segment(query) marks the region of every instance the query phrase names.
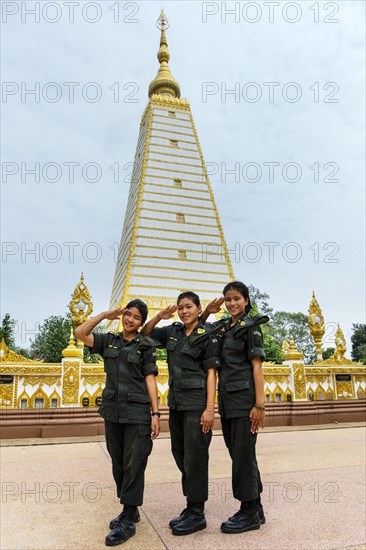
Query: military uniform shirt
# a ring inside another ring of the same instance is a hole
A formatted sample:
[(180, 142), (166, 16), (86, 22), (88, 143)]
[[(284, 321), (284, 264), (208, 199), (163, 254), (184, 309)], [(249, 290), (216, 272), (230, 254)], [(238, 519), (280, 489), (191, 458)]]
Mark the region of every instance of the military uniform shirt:
[(255, 403), (255, 391), (252, 362), (253, 357), (260, 357), (263, 361), (265, 357), (261, 329), (259, 323), (268, 321), (268, 317), (250, 318), (242, 315), (231, 328), (231, 318), (224, 319), (210, 326), (216, 328), (218, 332), (221, 350), (221, 367), (219, 371), (219, 382), (218, 387), (220, 415), (225, 418), (246, 417)]
[(206, 331), (202, 324), (198, 323), (190, 335), (186, 336), (183, 323), (177, 322), (161, 328), (154, 328), (150, 336), (157, 341), (159, 347), (166, 348), (169, 373), (169, 381), (168, 404), (170, 408), (178, 410), (205, 410), (206, 404), (207, 369), (220, 367), (217, 337), (211, 336), (206, 338)]
[(99, 412), (104, 418), (112, 422), (135, 424), (151, 424), (150, 405), (150, 399), (147, 389), (145, 377), (151, 374), (158, 375), (158, 370), (156, 364), (156, 354), (155, 347), (151, 340), (137, 333), (134, 339), (130, 341), (123, 339), (121, 333), (114, 334), (110, 333), (104, 334), (94, 333), (94, 346), (90, 349), (91, 353), (98, 353), (104, 358), (104, 369), (107, 375), (105, 387), (102, 394), (102, 402)]

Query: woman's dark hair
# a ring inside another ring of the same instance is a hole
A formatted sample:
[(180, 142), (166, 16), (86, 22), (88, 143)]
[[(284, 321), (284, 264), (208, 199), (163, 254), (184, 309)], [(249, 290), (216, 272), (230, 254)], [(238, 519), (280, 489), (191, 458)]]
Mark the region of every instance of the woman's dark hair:
[(177, 299), (177, 303), (178, 305), (181, 299), (187, 298), (191, 300), (197, 307), (200, 307), (201, 306), (200, 299), (198, 295), (192, 291), (187, 291), (180, 294), (179, 295)]
[(141, 300), (139, 299), (135, 299), (131, 301), (126, 305), (126, 309), (129, 309), (133, 307), (137, 308), (141, 314), (142, 318), (142, 323), (144, 324), (147, 318), (148, 314), (148, 309), (147, 305)]
[(224, 297), (226, 293), (230, 290), (235, 290), (242, 294), (243, 297), (248, 300), (248, 302), (245, 308), (245, 313), (249, 313), (249, 312), (252, 308), (250, 299), (249, 294), (249, 290), (247, 286), (243, 283), (239, 281), (234, 281), (229, 283), (224, 287), (223, 292)]

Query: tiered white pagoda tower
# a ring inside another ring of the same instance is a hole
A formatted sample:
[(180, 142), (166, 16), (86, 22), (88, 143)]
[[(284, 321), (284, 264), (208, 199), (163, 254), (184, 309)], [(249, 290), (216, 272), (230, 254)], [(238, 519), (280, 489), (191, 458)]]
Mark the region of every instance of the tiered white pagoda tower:
[(148, 304), (151, 315), (174, 301), (179, 293), (186, 290), (192, 290), (200, 294), (203, 304), (221, 294), (224, 284), (235, 279), (213, 193), (208, 177), (202, 152), (188, 101), (180, 98), (180, 86), (171, 73), (168, 64), (170, 56), (166, 37), (167, 19), (162, 11), (157, 24), (161, 30), (160, 48), (157, 55), (160, 65), (158, 74), (149, 87), (149, 101), (142, 117), (118, 258), (109, 308), (125, 305), (129, 300), (139, 297)]

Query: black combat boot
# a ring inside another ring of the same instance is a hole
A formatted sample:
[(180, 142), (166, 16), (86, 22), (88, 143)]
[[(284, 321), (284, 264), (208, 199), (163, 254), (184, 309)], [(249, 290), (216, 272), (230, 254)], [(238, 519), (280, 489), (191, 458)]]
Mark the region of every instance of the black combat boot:
[(182, 521), (187, 515), (190, 504), (187, 500), (187, 505), (185, 509), (180, 513), (180, 515), (172, 519), (169, 523), (169, 527), (172, 529)]
[(225, 522), (223, 522), (221, 526), (221, 530), (225, 533), (233, 533), (231, 534), (246, 532), (246, 531), (255, 530), (260, 528), (260, 523), (259, 516), (257, 511), (257, 507), (256, 500), (248, 502), (243, 502), (239, 511), (236, 513)]
[(193, 503), (189, 502), (188, 505), (187, 511), (184, 518), (177, 524), (172, 528), (172, 533), (177, 536), (184, 535), (188, 535), (206, 528), (207, 525), (204, 513), (204, 503)]
[(135, 514), (138, 507), (132, 506), (127, 506), (125, 505), (122, 513), (122, 517), (115, 528), (108, 535), (105, 540), (106, 546), (113, 546), (121, 544), (125, 542), (130, 538), (135, 535), (136, 531), (134, 520)]
[[(121, 513), (115, 518), (110, 521), (109, 527), (112, 531), (115, 528), (124, 516), (125, 513), (123, 508)], [(138, 523), (140, 520), (140, 516), (138, 508), (136, 508), (136, 511), (133, 519), (134, 523)]]
[(261, 499), (260, 495), (256, 500), (256, 505), (259, 518), (259, 521), (261, 525), (265, 524), (266, 520), (264, 514), (263, 505), (262, 507)]

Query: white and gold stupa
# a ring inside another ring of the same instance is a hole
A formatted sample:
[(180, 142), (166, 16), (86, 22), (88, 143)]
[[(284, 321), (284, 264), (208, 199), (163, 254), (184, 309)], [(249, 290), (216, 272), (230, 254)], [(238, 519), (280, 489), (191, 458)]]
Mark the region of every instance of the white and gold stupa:
[(118, 258), (111, 296), (110, 309), (123, 305), (138, 296), (148, 304), (151, 315), (174, 301), (179, 293), (186, 290), (192, 290), (200, 294), (203, 304), (221, 294), (223, 286), (234, 276), (220, 220), (190, 108), (189, 101), (180, 98), (180, 86), (171, 73), (168, 64), (170, 56), (166, 37), (167, 19), (162, 11), (157, 24), (161, 31), (160, 47), (157, 55), (160, 65), (158, 74), (149, 87), (149, 101), (142, 117)]

